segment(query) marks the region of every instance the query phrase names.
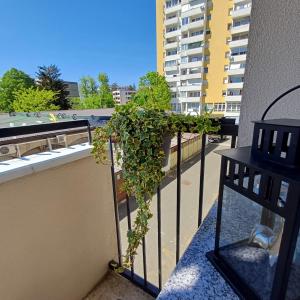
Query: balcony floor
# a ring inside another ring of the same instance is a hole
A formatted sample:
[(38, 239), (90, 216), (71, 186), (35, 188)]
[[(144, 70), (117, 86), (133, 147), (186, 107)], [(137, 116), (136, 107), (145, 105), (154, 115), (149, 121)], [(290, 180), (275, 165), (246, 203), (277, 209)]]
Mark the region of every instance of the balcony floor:
[(96, 289), (89, 294), (84, 300), (153, 300), (154, 298), (149, 295), (142, 290), (137, 287), (128, 280), (112, 271), (109, 271), (104, 278), (96, 288)]

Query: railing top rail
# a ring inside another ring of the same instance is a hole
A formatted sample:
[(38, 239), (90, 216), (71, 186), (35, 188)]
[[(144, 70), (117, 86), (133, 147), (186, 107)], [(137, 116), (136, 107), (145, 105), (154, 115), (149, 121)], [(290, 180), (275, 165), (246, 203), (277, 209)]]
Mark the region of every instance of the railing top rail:
[(0, 138), (6, 138), (16, 136), (22, 136), (40, 133), (47, 132), (57, 131), (62, 130), (78, 128), (83, 127), (89, 127), (90, 125), (89, 121), (87, 120), (77, 120), (75, 121), (60, 122), (54, 123), (42, 124), (23, 126), (14, 127), (0, 128)]

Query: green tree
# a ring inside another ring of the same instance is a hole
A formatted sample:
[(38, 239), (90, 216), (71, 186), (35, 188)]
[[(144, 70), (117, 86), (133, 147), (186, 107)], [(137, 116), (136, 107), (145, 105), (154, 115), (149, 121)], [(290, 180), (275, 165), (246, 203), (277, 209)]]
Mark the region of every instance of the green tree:
[(97, 94), (98, 87), (96, 82), (95, 79), (90, 76), (85, 76), (80, 79), (80, 92), (82, 97), (86, 98), (91, 96)]
[(4, 73), (4, 74), (2, 78), (0, 78), (0, 111), (8, 112), (13, 111), (13, 103), (15, 99), (15, 97), (14, 93), (19, 90), (22, 89), (32, 87), (35, 85), (34, 80), (28, 75), (22, 71), (21, 71), (17, 69), (13, 68)]
[(107, 74), (103, 73), (101, 73), (98, 75), (99, 85), (100, 106), (102, 108), (110, 108), (115, 106), (115, 103), (113, 99), (112, 93), (109, 86), (109, 80)]
[(67, 86), (61, 78), (60, 79), (61, 75), (60, 71), (56, 65), (52, 65), (48, 66), (39, 66), (38, 68), (38, 72), (36, 73), (37, 77), (37, 82), (38, 86), (42, 89), (49, 90), (53, 91), (57, 93), (57, 97), (55, 101), (55, 105), (64, 110), (69, 109), (71, 106), (70, 102), (68, 98), (69, 92), (66, 90)]
[(31, 87), (27, 89), (22, 89), (14, 92), (15, 99), (13, 105), (14, 111), (19, 112), (36, 112), (41, 111), (56, 110), (60, 108), (54, 104), (57, 99), (58, 93), (50, 90), (42, 89)]
[(169, 110), (171, 101), (171, 93), (165, 77), (156, 72), (148, 72), (146, 75), (140, 78), (138, 91), (132, 99), (136, 103), (139, 105), (148, 107), (157, 108), (165, 110)]
[(88, 76), (81, 78), (81, 94), (82, 98), (77, 98), (72, 100), (72, 109), (89, 109), (106, 108), (110, 108), (115, 106), (115, 104), (109, 84), (108, 76), (104, 73), (100, 73), (98, 77), (99, 85), (96, 82), (92, 77)]
[(133, 85), (129, 85), (128, 88), (129, 91), (135, 91), (136, 89), (136, 88), (135, 84), (131, 84)]

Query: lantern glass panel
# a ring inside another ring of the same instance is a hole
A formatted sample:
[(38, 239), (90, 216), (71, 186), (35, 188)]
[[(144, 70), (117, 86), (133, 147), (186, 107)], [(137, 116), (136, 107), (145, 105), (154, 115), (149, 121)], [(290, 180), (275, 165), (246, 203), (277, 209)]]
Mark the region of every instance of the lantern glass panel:
[(293, 300), (300, 299), (300, 231), (298, 234), (297, 242), (295, 250), (291, 268), (287, 291), (285, 300)]
[[(224, 185), (222, 208), (222, 213), (220, 237), (218, 253), (221, 257), (253, 290), (261, 299), (270, 299), (279, 251), (284, 223), (283, 218), (237, 192)], [(256, 181), (253, 188), (258, 190), (258, 184)], [(259, 174), (256, 180), (259, 181)]]

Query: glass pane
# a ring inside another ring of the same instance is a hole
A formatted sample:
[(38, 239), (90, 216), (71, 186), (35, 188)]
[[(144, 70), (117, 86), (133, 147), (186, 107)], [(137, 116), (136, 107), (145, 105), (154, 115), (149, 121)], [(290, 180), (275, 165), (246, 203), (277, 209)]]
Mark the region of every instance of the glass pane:
[(296, 247), (292, 264), (290, 276), (288, 284), (288, 287), (285, 299), (289, 300), (293, 300), (300, 299), (300, 233), (299, 231)]
[(242, 195), (225, 186), (223, 196), (222, 216), (219, 254), (227, 263), (261, 299), (270, 299), (272, 287), (279, 251), (284, 223), (284, 219), (265, 208)]

